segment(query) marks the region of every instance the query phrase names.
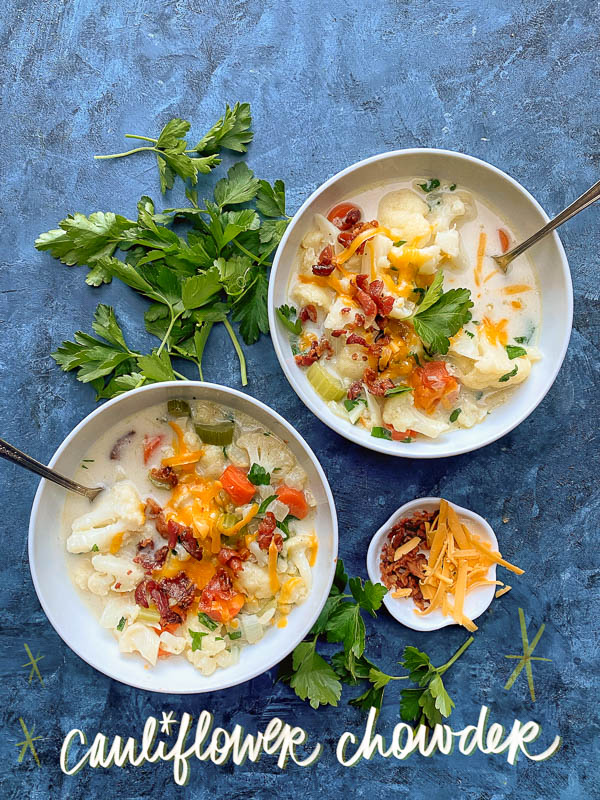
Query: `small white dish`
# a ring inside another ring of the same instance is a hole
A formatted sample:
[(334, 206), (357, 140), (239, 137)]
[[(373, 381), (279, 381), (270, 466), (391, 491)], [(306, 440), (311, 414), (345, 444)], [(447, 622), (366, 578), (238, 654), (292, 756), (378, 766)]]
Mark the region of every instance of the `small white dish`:
[[(413, 500), (398, 508), (372, 538), (367, 555), (367, 571), (372, 582), (381, 582), (380, 557), (383, 546), (391, 529), (401, 518), (409, 516), (418, 511), (433, 511), (439, 509), (440, 498), (426, 497)], [(416, 606), (411, 598), (393, 598), (390, 590), (383, 601), (390, 614), (398, 621), (407, 627), (421, 631), (433, 631), (449, 625), (457, 624), (452, 617), (443, 615), (439, 609), (425, 616), (415, 613)], [(486, 520), (474, 512), (452, 503), (453, 508), (465, 525), (483, 541), (489, 542), (494, 550), (498, 550), (498, 542), (493, 530)], [(497, 586), (491, 585), (477, 588), (467, 593), (464, 606), (464, 614), (473, 620), (485, 612), (492, 602)], [(486, 578), (490, 580), (496, 580), (496, 565), (492, 564), (489, 569)]]
[(537, 344), (543, 357), (535, 366), (527, 380), (518, 386), (511, 398), (493, 410), (484, 421), (470, 428), (454, 430), (435, 439), (420, 437), (409, 444), (372, 437), (369, 431), (337, 416), (316, 393), (306, 377), (306, 371), (296, 365), (289, 343), (289, 334), (277, 319), (276, 308), (289, 301), (288, 288), (300, 243), (312, 226), (315, 213), (326, 214), (335, 203), (351, 198), (368, 187), (384, 186), (392, 181), (422, 175), (431, 175), (482, 194), (486, 201), (510, 226), (518, 240), (522, 241), (545, 224), (549, 217), (532, 195), (514, 179), (489, 163), (463, 153), (429, 148), (414, 148), (383, 153), (353, 164), (330, 178), (313, 192), (294, 215), (279, 245), (271, 268), (268, 298), (268, 312), (273, 345), (282, 370), (297, 395), (318, 419), (345, 438), (371, 450), (406, 458), (441, 458), (474, 451), (506, 435), (530, 415), (546, 395), (556, 378), (566, 352), (572, 327), (573, 295), (570, 272), (564, 250), (556, 232), (546, 237), (528, 252), (528, 256), (536, 268), (542, 303), (542, 323)]
[(64, 540), (61, 534), (61, 521), (66, 494), (64, 489), (45, 480), (41, 481), (35, 496), (29, 525), (29, 561), (35, 590), (48, 619), (64, 642), (88, 664), (108, 676), (139, 689), (174, 694), (200, 693), (221, 690), (254, 678), (273, 667), (295, 648), (309, 632), (325, 603), (333, 578), (338, 547), (337, 517), (333, 497), (326, 477), (316, 457), (308, 445), (289, 423), (263, 403), (241, 392), (220, 385), (190, 381), (177, 381), (148, 385), (114, 398), (96, 409), (81, 421), (62, 443), (49, 462), (49, 466), (66, 475), (72, 475), (90, 446), (105, 430), (129, 415), (174, 398), (192, 399), (201, 398), (225, 405), (251, 416), (286, 442), (308, 475), (308, 482), (317, 502), (315, 528), (318, 532), (319, 548), (313, 571), (313, 586), (308, 598), (291, 612), (286, 628), (271, 628), (259, 642), (243, 649), (238, 663), (205, 677), (183, 657), (159, 660), (151, 669), (140, 656), (121, 654), (113, 634), (100, 626), (98, 619), (74, 585), (68, 572)]

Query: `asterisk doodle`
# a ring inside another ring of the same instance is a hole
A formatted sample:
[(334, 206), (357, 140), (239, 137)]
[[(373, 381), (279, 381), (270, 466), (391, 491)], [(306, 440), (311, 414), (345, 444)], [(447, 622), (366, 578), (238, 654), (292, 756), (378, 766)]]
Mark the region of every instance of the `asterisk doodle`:
[(523, 668), (525, 668), (532, 702), (535, 702), (535, 692), (532, 667), (531, 661), (543, 661), (550, 662), (552, 659), (534, 656), (533, 653), (545, 629), (545, 624), (542, 624), (531, 643), (529, 643), (527, 633), (525, 619), (523, 609), (518, 608), (522, 636), (523, 654), (519, 655), (512, 654), (504, 656), (509, 659), (518, 659), (519, 662), (504, 687), (505, 690), (510, 690)]
[(17, 747), (21, 747), (21, 751), (18, 760), (19, 764), (23, 761), (26, 751), (30, 749), (38, 767), (41, 766), (39, 758), (33, 743), (34, 741), (43, 738), (40, 736), (32, 736), (35, 726), (33, 726), (31, 732), (29, 732), (22, 718), (18, 718), (25, 736), (25, 740), (16, 744)]
[(167, 713), (163, 711), (160, 725), (160, 729), (161, 733), (171, 734), (171, 725), (179, 724), (173, 717), (173, 710)]
[(25, 642), (24, 647), (30, 660), (21, 666), (26, 667), (31, 665), (31, 669), (28, 682), (31, 683), (31, 682), (35, 673), (43, 687), (44, 683), (37, 663), (45, 657), (38, 654), (35, 659), (28, 645)]

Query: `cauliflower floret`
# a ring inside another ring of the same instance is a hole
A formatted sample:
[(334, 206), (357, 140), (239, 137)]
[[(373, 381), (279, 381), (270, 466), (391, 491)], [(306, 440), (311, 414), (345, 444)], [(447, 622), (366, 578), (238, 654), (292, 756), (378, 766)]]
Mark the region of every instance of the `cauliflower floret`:
[(361, 380), (365, 369), (368, 365), (368, 361), (364, 361), (365, 349), (360, 344), (342, 345), (339, 351), (336, 360), (336, 370), (339, 376), (343, 378), (347, 378), (351, 381), (356, 381)]
[(205, 676), (207, 677), (213, 674), (217, 668), (218, 664), (216, 659), (211, 657), (200, 650), (192, 651), (189, 648), (186, 652), (187, 659), (192, 663), (192, 665), (196, 668)]
[(431, 230), (430, 225), (425, 217), (429, 210), (427, 205), (416, 193), (408, 188), (388, 193), (381, 199), (378, 209), (377, 218), (381, 225), (394, 229), (394, 234), (409, 243), (422, 237), (429, 237)]
[(144, 577), (144, 573), (143, 569), (128, 558), (114, 555), (97, 555), (92, 558), (92, 564), (97, 573), (111, 577), (111, 582), (119, 583), (118, 587), (112, 586), (114, 591), (125, 592), (132, 591)]
[(130, 625), (134, 622), (138, 614), (139, 607), (134, 601), (132, 597), (119, 596), (110, 598), (104, 607), (99, 622), (101, 626), (108, 629), (117, 627), (123, 617)]
[(286, 481), (286, 485), (292, 488), (300, 490), (304, 489), (307, 479), (306, 471), (298, 464), (287, 474)]
[(241, 589), (250, 597), (255, 597), (259, 599), (268, 598), (272, 596), (270, 585), (268, 570), (247, 560), (237, 578), (237, 582)]
[(227, 447), (227, 458), (236, 466), (243, 468), (249, 468), (250, 464), (248, 454), (245, 450), (241, 449), (237, 444), (233, 443)]
[(124, 480), (117, 483), (102, 494), (92, 510), (74, 520), (72, 524), (72, 532), (66, 543), (67, 550), (72, 553), (90, 552), (95, 545), (102, 553), (108, 551), (114, 537), (118, 534), (140, 530), (145, 522), (144, 508), (137, 490), (131, 481)]
[(216, 445), (203, 445), (203, 455), (198, 464), (196, 471), (203, 476), (210, 479), (216, 479), (221, 476), (225, 468), (227, 460), (223, 452), (223, 447)]
[(90, 561), (84, 560), (80, 563), (78, 563), (73, 572), (73, 578), (77, 586), (84, 591), (88, 589), (88, 580), (95, 572)]
[[(347, 323), (354, 321), (355, 314), (358, 310), (356, 306), (353, 302), (349, 303), (342, 298), (338, 297), (332, 304), (326, 317), (324, 323), (324, 327), (331, 330), (338, 330), (344, 328)], [(352, 309), (350, 312), (342, 313), (342, 309), (348, 308)]]
[(383, 412), (383, 422), (393, 426), (397, 431), (413, 430), (431, 438), (436, 438), (441, 434), (450, 429), (450, 424), (433, 416), (426, 414), (415, 408), (412, 393), (406, 393), (388, 398), (385, 402)]
[(271, 474), (271, 481), (275, 483), (284, 482), (287, 475), (296, 465), (296, 460), (290, 449), (278, 437), (261, 430), (243, 434), (237, 441), (237, 445), (248, 452), (250, 464), (255, 463), (261, 466)]
[(119, 648), (122, 653), (128, 653), (139, 652), (148, 662), (154, 666), (157, 660), (160, 643), (159, 637), (153, 629), (141, 623), (135, 623), (126, 628), (124, 632), (119, 636)]
[(177, 655), (181, 654), (185, 649), (187, 642), (186, 637), (176, 636), (165, 630), (159, 637), (160, 648), (166, 652)]
[(388, 316), (395, 319), (405, 319), (411, 316), (416, 308), (416, 304), (413, 302), (403, 297), (398, 297), (394, 299), (394, 304), (392, 310)]
[(113, 576), (96, 572), (93, 572), (88, 579), (87, 584), (87, 589), (92, 593), (99, 596), (104, 596), (108, 595), (114, 580)]
[(487, 409), (479, 405), (465, 394), (462, 394), (460, 403), (461, 411), (457, 419), (456, 424), (461, 428), (470, 428), (484, 420), (488, 413)]
[(464, 215), (466, 211), (466, 206), (461, 196), (453, 194), (443, 194), (438, 196), (432, 196), (430, 200), (432, 206), (428, 216), (429, 222), (432, 224), (435, 231), (447, 231), (450, 227), (451, 223), (458, 217)]
[(291, 292), (291, 297), (294, 302), (301, 307), (311, 304), (323, 310), (328, 310), (332, 303), (334, 296), (333, 290), (310, 283), (305, 283), (298, 281)]
[[(487, 388), (502, 389), (521, 383), (529, 376), (531, 369), (531, 362), (528, 356), (523, 356), (510, 360), (506, 351), (500, 344), (492, 345), (485, 335), (479, 334), (475, 339), (478, 351), (475, 356), (467, 357), (460, 355), (454, 359), (458, 376), (464, 385), (475, 390), (482, 390)], [(510, 374), (516, 369), (515, 375)], [(501, 381), (506, 376), (511, 376)]]
[(457, 230), (454, 228), (447, 230), (440, 230), (435, 234), (434, 244), (438, 246), (443, 256), (452, 259), (457, 258), (459, 254), (459, 249), (460, 243), (459, 234)]

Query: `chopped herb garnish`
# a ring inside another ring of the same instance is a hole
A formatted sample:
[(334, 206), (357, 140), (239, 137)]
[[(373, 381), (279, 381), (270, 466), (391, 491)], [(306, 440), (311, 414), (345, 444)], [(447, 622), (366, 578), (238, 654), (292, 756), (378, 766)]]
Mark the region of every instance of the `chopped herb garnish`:
[(415, 352), (410, 352), (408, 357), (412, 357), (417, 365), (417, 366), (421, 367), (421, 363), (418, 354)]
[(412, 437), (407, 437), (401, 440), (399, 440), (403, 443), (410, 443), (414, 440), (413, 439)]
[(392, 440), (392, 434), (390, 430), (384, 427), (378, 426), (374, 426), (371, 430), (371, 436), (375, 438), (379, 438), (388, 440)]
[(200, 623), (202, 624), (210, 630), (213, 631), (218, 627), (218, 623), (211, 619), (207, 614), (203, 612), (199, 612), (197, 616)]
[(81, 464), (81, 466), (82, 468), (87, 470), (88, 468), (85, 464)]
[(276, 526), (285, 534), (286, 538), (290, 535), (289, 527), (289, 523), (293, 520), (298, 519), (289, 513), (283, 521), (277, 521)]
[(277, 308), (276, 311), (277, 316), (284, 326), (291, 332), (296, 335), (299, 335), (302, 331), (302, 325), (300, 320), (295, 317), (297, 313), (295, 307), (284, 304)]
[(194, 631), (190, 629), (189, 633), (192, 639), (192, 648), (191, 648), (193, 652), (202, 649), (202, 639), (209, 634), (205, 632), (200, 632)]
[(231, 640), (235, 640), (241, 638), (242, 634), (241, 631), (232, 631), (227, 634), (228, 636)]
[(499, 382), (507, 382), (510, 378), (515, 376), (518, 371), (518, 367), (519, 366), (515, 365), (514, 369), (509, 373), (504, 374), (503, 376), (499, 378)]
[(351, 400), (346, 398), (343, 402), (345, 409), (349, 412), (351, 411), (360, 403), (367, 405), (367, 401), (363, 398), (359, 398)]
[(95, 461), (95, 459), (82, 459), (83, 463), (91, 463)]
[(429, 193), (436, 189), (440, 186), (440, 181), (437, 179), (430, 179), (427, 183), (419, 184), (418, 185), (425, 193)]
[(520, 344), (528, 343), (531, 337), (527, 336), (521, 336), (519, 337), (515, 337), (515, 341)]
[(454, 182), (449, 188), (450, 191), (454, 191), (457, 187), (457, 186)]
[(92, 548), (90, 549), (94, 552), (98, 552), (99, 550), (99, 548), (97, 544), (93, 544)]
[(402, 394), (413, 391), (412, 387), (405, 385), (398, 385), (385, 391), (385, 396), (387, 397)]
[(123, 615), (123, 617), (121, 617), (119, 622), (116, 627), (117, 630), (121, 632), (125, 628), (126, 619)]
[(450, 343), (450, 337), (454, 336), (471, 318), (470, 310), (473, 306), (470, 292), (467, 288), (451, 289), (447, 292), (443, 292), (443, 272), (439, 270), (417, 309), (410, 318), (413, 324), (415, 331), (429, 352), (434, 353), (447, 354)]
[(466, 335), (470, 337), (470, 338), (474, 338), (474, 333), (470, 331), (465, 331)]
[(479, 326), (481, 324), (480, 321), (472, 320), (471, 319), (472, 324), (476, 326)]
[(406, 244), (406, 240), (399, 240), (395, 242), (394, 241), (393, 246), (397, 247), (401, 247), (402, 245)]
[(248, 474), (248, 480), (255, 485), (270, 485), (270, 474), (261, 466), (255, 463), (253, 463)]
[(290, 340), (290, 345), (292, 353), (294, 356), (299, 354), (300, 350), (296, 342)]
[(173, 548), (172, 550), (171, 548), (171, 551), (172, 555), (177, 556), (177, 550)]
[(527, 355), (526, 349), (520, 346), (512, 345), (506, 345), (505, 349), (510, 360)]
[(259, 509), (257, 513), (260, 515), (265, 513), (268, 507), (273, 501), (277, 499), (277, 495), (271, 495), (264, 500), (260, 505)]
[(423, 287), (414, 286), (412, 290), (412, 292), (419, 295), (419, 302), (421, 302), (426, 293), (426, 291)]
[(449, 419), (451, 423), (454, 423), (458, 418), (461, 412), (461, 408), (457, 408), (452, 411), (452, 412)]
[(222, 449), (223, 454), (226, 459), (227, 457), (227, 447), (225, 446), (223, 446)]
[(224, 639), (223, 637), (217, 636), (216, 638), (215, 636), (215, 641), (223, 641)]

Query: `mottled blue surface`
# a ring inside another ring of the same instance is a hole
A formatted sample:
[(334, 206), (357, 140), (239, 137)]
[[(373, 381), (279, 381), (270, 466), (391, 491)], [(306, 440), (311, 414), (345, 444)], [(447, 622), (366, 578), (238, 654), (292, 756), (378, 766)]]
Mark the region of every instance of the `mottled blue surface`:
[[(171, 116), (186, 117), (198, 135), (222, 112), (225, 101), (251, 101), (257, 137), (247, 158), (262, 177), (286, 179), (292, 210), (329, 175), (357, 160), (391, 148), (435, 145), (474, 154), (511, 173), (553, 213), (598, 178), (600, 139), (598, 124), (598, 3), (587, 0), (507, 0), (436, 2), (402, 0), (357, 4), (337, 1), (206, 2), (10, 0), (4, 5), (0, 59), (2, 94), (0, 341), (2, 436), (45, 461), (69, 431), (94, 405), (93, 392), (56, 368), (48, 352), (78, 328), (87, 329), (98, 300), (115, 304), (133, 342), (147, 343), (140, 325), (142, 302), (119, 283), (97, 290), (85, 286), (83, 269), (69, 269), (33, 249), (34, 238), (71, 211), (115, 210), (130, 216), (142, 192), (160, 199), (153, 159), (93, 162), (92, 153), (120, 150), (125, 132), (152, 134)], [(138, 736), (147, 714), (208, 708), (225, 727), (239, 721), (251, 732), (276, 715), (304, 727), (326, 750), (316, 767), (279, 770), (270, 756), (238, 768), (192, 763), (191, 796), (201, 798), (394, 797), (495, 800), (503, 798), (580, 800), (599, 796), (598, 656), (600, 567), (598, 555), (598, 283), (600, 242), (597, 208), (579, 216), (561, 232), (571, 264), (575, 289), (575, 325), (567, 359), (551, 392), (532, 416), (508, 436), (476, 454), (426, 463), (388, 459), (345, 442), (309, 415), (281, 375), (268, 337), (248, 350), (251, 394), (272, 404), (309, 440), (327, 471), (338, 506), (342, 555), (351, 573), (365, 574), (364, 558), (370, 535), (398, 505), (418, 495), (443, 495), (486, 516), (496, 530), (504, 553), (528, 572), (482, 619), (476, 642), (446, 677), (457, 707), (451, 718), (454, 729), (474, 721), (483, 702), (507, 725), (515, 718), (539, 720), (544, 730), (535, 750), (559, 733), (564, 747), (547, 762), (507, 764), (502, 756), (412, 758), (404, 763), (374, 759), (347, 771), (334, 760), (333, 745), (344, 729), (360, 729), (364, 715), (343, 702), (337, 709), (310, 710), (269, 674), (219, 695), (176, 698), (142, 693), (104, 678), (67, 649), (46, 620), (34, 592), (27, 562), (26, 531), (36, 480), (2, 461), (0, 499), (3, 511), (0, 604), (2, 608), (0, 794), (7, 798), (177, 797), (169, 765), (89, 771), (67, 778), (58, 769), (58, 752), (70, 727)], [(455, 627), (430, 634), (410, 633), (384, 614), (369, 629), (369, 653), (391, 671), (404, 644), (423, 646), (439, 664), (466, 638)], [(514, 664), (503, 657), (519, 648), (518, 605), (524, 608), (531, 633), (547, 623), (537, 654), (554, 659), (534, 664), (538, 700), (532, 705), (523, 675), (508, 694), (502, 688)], [(237, 373), (222, 331), (215, 331), (205, 360), (209, 379), (238, 386)], [(19, 716), (36, 732), (41, 769), (28, 752), (18, 764)], [(40, 665), (46, 686), (28, 685), (24, 641), (45, 656)], [(388, 690), (379, 728), (389, 731), (399, 716), (395, 686)]]

